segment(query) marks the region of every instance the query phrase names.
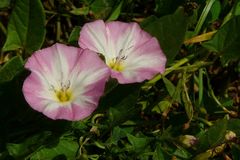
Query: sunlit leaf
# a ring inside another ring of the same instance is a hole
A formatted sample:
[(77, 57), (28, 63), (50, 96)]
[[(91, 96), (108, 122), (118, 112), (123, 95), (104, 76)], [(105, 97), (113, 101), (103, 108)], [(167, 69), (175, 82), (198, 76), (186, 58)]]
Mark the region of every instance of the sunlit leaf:
[(158, 104), (153, 107), (152, 111), (155, 112), (160, 113), (164, 112), (169, 109), (172, 105), (172, 103), (166, 100), (162, 101), (161, 100)]

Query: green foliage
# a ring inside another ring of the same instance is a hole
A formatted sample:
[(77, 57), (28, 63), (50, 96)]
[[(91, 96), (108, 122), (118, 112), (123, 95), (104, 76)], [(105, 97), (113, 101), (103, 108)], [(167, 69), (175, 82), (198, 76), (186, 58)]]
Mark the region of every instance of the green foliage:
[(10, 60), (2, 67), (0, 69), (0, 83), (6, 82), (10, 81), (22, 71), (23, 71), (23, 61), (21, 57), (20, 56), (16, 56), (14, 57)]
[(11, 15), (8, 25), (8, 32), (7, 39), (2, 49), (4, 51), (9, 51), (18, 49), (22, 49), (26, 50), (27, 53), (31, 53), (33, 51), (38, 50), (41, 46), (44, 40), (45, 36), (45, 19), (44, 10), (43, 8), (40, 0), (33, 1), (29, 0), (17, 0), (14, 8)]
[(216, 52), (221, 55), (222, 55), (222, 59), (224, 63), (225, 62), (229, 60), (235, 60), (240, 58), (240, 54), (239, 53), (240, 47), (238, 42), (240, 41), (240, 34), (239, 30), (240, 24), (240, 16), (236, 16), (230, 20), (223, 26), (219, 29), (219, 30), (215, 35), (212, 40), (209, 41), (204, 43), (203, 46), (211, 50)]
[[(157, 160), (178, 159), (176, 160), (239, 159), (240, 150), (239, 86), (240, 65), (239, 61), (240, 23), (240, 1), (199, 0), (195, 1), (152, 0), (146, 2), (138, 0), (82, 0), (78, 1), (72, 0), (1, 0), (0, 5), (0, 94), (0, 160), (23, 160), (40, 160), (92, 160), (113, 159), (124, 160), (129, 159), (146, 160), (150, 159)], [(168, 60), (165, 72), (146, 82), (135, 84), (118, 84), (114, 78), (108, 81), (104, 94), (101, 98), (97, 109), (91, 116), (81, 121), (72, 122), (57, 120), (51, 120), (30, 108), (26, 102), (21, 91), (23, 82), (29, 72), (24, 72), (24, 63), (34, 50), (47, 47), (57, 42), (78, 46), (78, 39), (81, 28), (85, 23), (97, 19), (103, 19), (107, 21), (117, 20), (127, 22), (136, 21), (146, 31), (157, 38)]]
[(9, 6), (10, 5), (10, 1), (12, 0), (2, 0), (0, 4), (0, 8), (4, 8)]
[(111, 0), (95, 0), (91, 5), (91, 9), (94, 14), (97, 20), (98, 19), (104, 19), (108, 17), (114, 7), (115, 3), (115, 1)]
[(206, 149), (214, 147), (222, 143), (224, 139), (226, 133), (227, 127), (227, 122), (229, 122), (225, 119), (219, 121), (207, 131), (199, 137), (199, 142), (200, 142), (198, 146), (197, 146), (199, 149), (199, 151), (206, 150)]
[(40, 149), (36, 151), (31, 155), (31, 159), (42, 160), (40, 159), (50, 160), (59, 158), (60, 159), (75, 159), (75, 158), (78, 148), (79, 147), (77, 142), (76, 142), (72, 139), (64, 138), (66, 139), (60, 139), (56, 146), (52, 146)]
[(174, 14), (165, 16), (160, 18), (154, 18), (150, 17), (150, 19), (145, 20), (145, 21), (142, 25), (143, 28), (158, 39), (162, 48), (164, 52), (167, 56), (168, 62), (168, 64), (171, 64), (178, 53), (183, 42), (186, 30), (187, 30), (187, 19), (189, 19), (185, 16), (182, 8), (179, 8)]
[(75, 27), (74, 27), (69, 37), (68, 42), (68, 43), (73, 44), (77, 42), (78, 42), (78, 38), (80, 33), (81, 27), (77, 26)]
[(119, 16), (121, 12), (122, 4), (123, 6), (123, 2), (122, 0), (111, 14), (107, 21), (112, 21), (116, 20)]

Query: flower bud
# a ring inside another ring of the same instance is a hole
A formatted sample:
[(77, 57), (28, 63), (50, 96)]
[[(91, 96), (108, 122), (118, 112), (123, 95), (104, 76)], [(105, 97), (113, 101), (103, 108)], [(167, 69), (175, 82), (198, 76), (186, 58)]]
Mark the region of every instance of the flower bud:
[(236, 138), (236, 133), (235, 133), (232, 131), (227, 131), (226, 135), (225, 136), (225, 140), (230, 141)]
[(195, 136), (189, 135), (184, 135), (182, 136), (179, 137), (180, 144), (181, 142), (183, 146), (188, 148), (196, 144), (197, 142), (197, 138)]

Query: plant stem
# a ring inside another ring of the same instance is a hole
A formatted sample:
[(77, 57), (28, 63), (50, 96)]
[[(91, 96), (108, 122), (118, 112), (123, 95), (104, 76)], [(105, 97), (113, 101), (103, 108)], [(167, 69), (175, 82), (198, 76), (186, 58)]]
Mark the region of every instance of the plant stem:
[(159, 74), (152, 79), (146, 83), (145, 82), (145, 86), (151, 86), (153, 85), (163, 77), (161, 76), (165, 76), (173, 71), (177, 69), (184, 64), (190, 61), (194, 56), (194, 54), (193, 54), (191, 55), (190, 55), (186, 57), (185, 57), (177, 62), (172, 66), (166, 69), (166, 71), (162, 74), (164, 75), (161, 75)]

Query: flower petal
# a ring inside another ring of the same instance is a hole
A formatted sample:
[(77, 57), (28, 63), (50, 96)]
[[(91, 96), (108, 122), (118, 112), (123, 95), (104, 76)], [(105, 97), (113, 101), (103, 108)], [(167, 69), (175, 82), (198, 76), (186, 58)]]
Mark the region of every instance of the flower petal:
[[(109, 50), (115, 54), (115, 58), (117, 56), (119, 56), (119, 54), (123, 54), (127, 55), (130, 54), (133, 49), (141, 45), (150, 39), (151, 37), (147, 32), (143, 32), (143, 31), (139, 26), (138, 24), (133, 22), (132, 23), (128, 23), (117, 21), (113, 21), (115, 22), (110, 22), (106, 23), (106, 27), (108, 40), (108, 47), (113, 47), (111, 48), (113, 49)], [(111, 54), (113, 53), (108, 53)]]
[[(81, 71), (76, 74), (73, 73), (72, 81), (74, 81), (73, 85), (70, 87), (73, 88), (73, 93), (77, 96), (76, 100), (73, 101), (74, 104), (80, 106), (78, 107), (82, 108), (83, 112), (78, 112), (75, 116), (82, 119), (91, 114), (90, 111), (91, 111), (95, 110), (98, 104), (98, 102), (100, 98), (103, 94), (106, 81), (109, 79), (110, 74), (110, 70), (98, 56), (96, 53), (89, 50), (84, 50), (84, 51), (81, 55), (77, 68), (81, 68)], [(86, 114), (89, 113), (88, 115)]]
[(89, 49), (98, 53), (99, 53), (103, 54), (107, 52), (105, 49), (107, 48), (107, 35), (105, 25), (103, 21), (101, 20), (100, 20), (93, 21), (95, 22), (85, 24), (82, 28), (80, 34), (81, 35), (79, 41), (79, 46), (84, 49)]
[[(28, 60), (25, 66), (27, 68), (33, 72), (25, 79), (23, 86), (23, 93), (26, 100), (32, 108), (44, 114), (50, 118), (55, 119), (78, 120), (82, 119), (90, 115), (97, 107), (99, 98), (103, 93), (105, 84), (110, 75), (110, 70), (98, 56), (96, 53), (88, 50), (83, 51), (82, 49), (66, 46), (59, 43), (48, 48), (35, 52)], [(66, 102), (58, 101), (56, 94), (56, 90), (62, 89), (67, 86), (62, 85), (68, 80), (70, 85), (66, 88), (71, 92), (72, 98)], [(47, 55), (49, 55), (49, 59)]]
[[(165, 69), (166, 57), (161, 49), (157, 39), (153, 37), (148, 33), (141, 29), (137, 23), (126, 23), (117, 21), (113, 22), (107, 22), (105, 25), (103, 21), (97, 21), (88, 23), (83, 26), (83, 30), (80, 32), (79, 45), (84, 48), (87, 48), (96, 52), (100, 53), (105, 56), (105, 60), (108, 65), (112, 68), (111, 73), (111, 77), (115, 78), (121, 83), (128, 83), (141, 82), (145, 80), (153, 78), (153, 76), (159, 73), (163, 73)], [(99, 29), (96, 28), (100, 25)], [(101, 43), (101, 37), (103, 40)]]
[(54, 102), (52, 95), (49, 91), (48, 85), (43, 78), (35, 73), (31, 73), (26, 79), (24, 82), (22, 91), (23, 89), (24, 96), (26, 100), (31, 107), (36, 110), (41, 112), (45, 107), (45, 104), (46, 102), (51, 103), (49, 102)]
[(144, 44), (132, 51), (132, 52), (125, 61), (124, 64), (124, 69), (122, 72), (112, 71), (112, 77), (118, 79), (119, 83), (128, 83), (141, 82), (145, 80), (148, 80), (152, 78), (157, 74), (159, 73), (163, 73), (165, 71), (166, 57), (163, 53), (160, 47), (156, 38), (152, 38)]

